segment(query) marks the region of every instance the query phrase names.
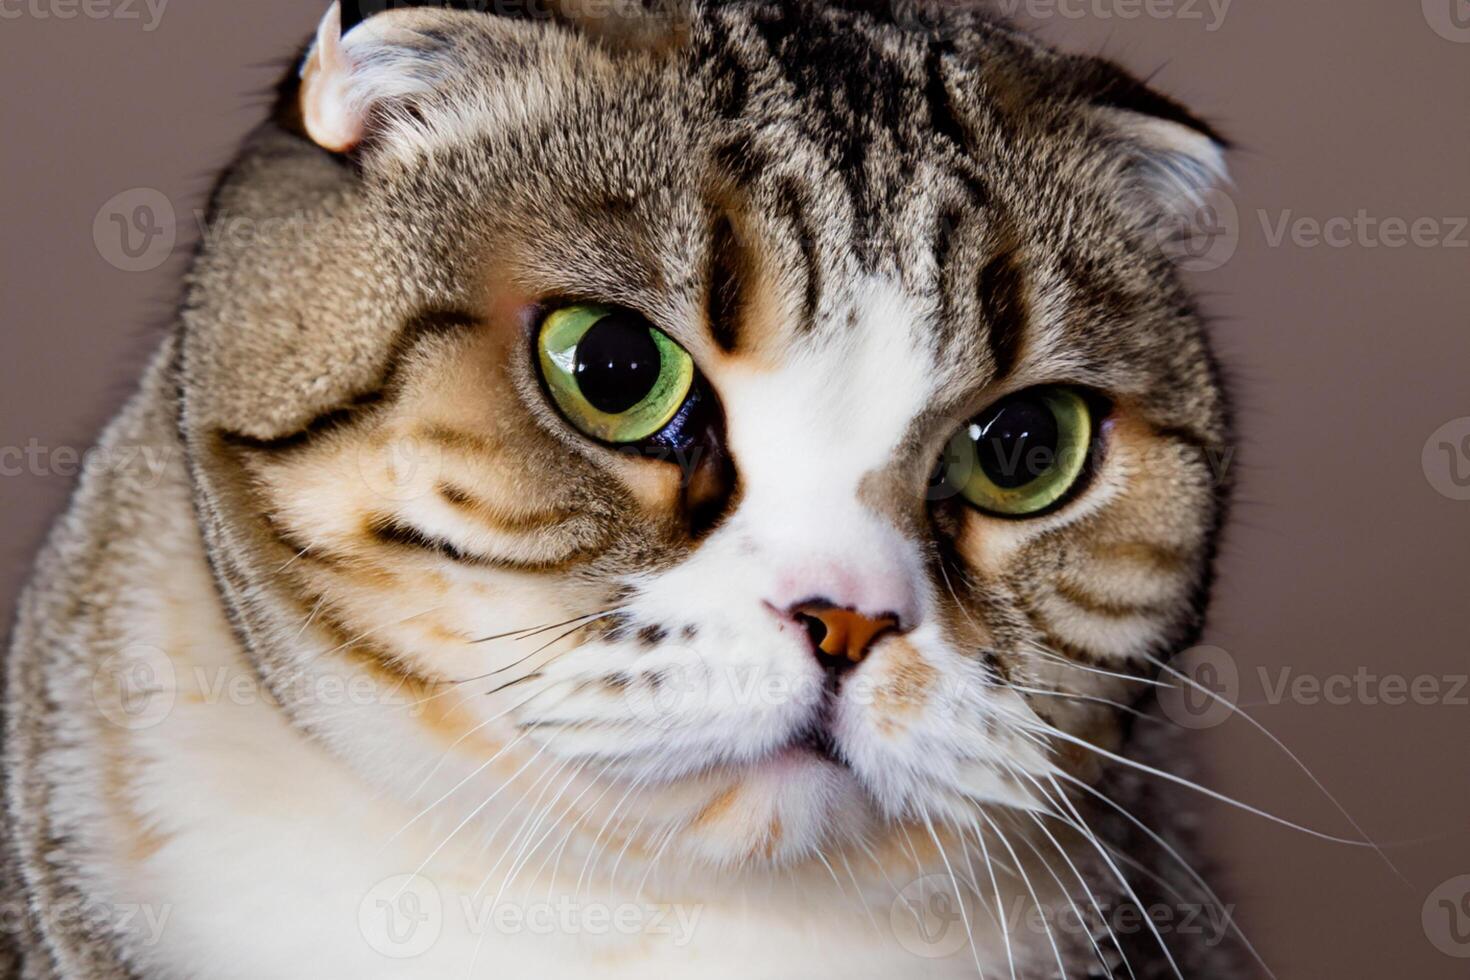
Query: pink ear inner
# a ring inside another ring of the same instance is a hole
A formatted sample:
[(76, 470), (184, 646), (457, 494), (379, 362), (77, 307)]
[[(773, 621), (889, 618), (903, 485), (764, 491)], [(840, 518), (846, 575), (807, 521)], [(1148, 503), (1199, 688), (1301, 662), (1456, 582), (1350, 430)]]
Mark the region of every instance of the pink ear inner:
[(302, 71), (301, 102), (302, 114), (307, 132), (313, 141), (326, 150), (338, 153), (348, 152), (362, 141), (365, 124), (362, 105), (352, 92), (352, 65), (342, 42), (342, 25), (340, 2), (334, 2), (320, 23), (315, 44)]

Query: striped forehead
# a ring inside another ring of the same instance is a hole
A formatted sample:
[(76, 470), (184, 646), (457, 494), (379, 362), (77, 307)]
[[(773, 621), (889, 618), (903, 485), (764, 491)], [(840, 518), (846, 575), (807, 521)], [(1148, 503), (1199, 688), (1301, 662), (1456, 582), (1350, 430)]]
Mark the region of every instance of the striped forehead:
[[(723, 29), (703, 32), (693, 49), (704, 83), (727, 126), (712, 150), (714, 180), (708, 281), (710, 334), (723, 351), (803, 349), (857, 341), (843, 336), (873, 329), (869, 320), (854, 315), (855, 297), (878, 281), (907, 293), (909, 306), (923, 308), (910, 339), (942, 356), (932, 359), (976, 386), (1004, 372), (1006, 357), (989, 358), (982, 295), (992, 284), (1007, 288), (1004, 262), (991, 268), (989, 281), (979, 282), (986, 265), (1014, 248), (1014, 235), (998, 232), (1005, 222), (967, 145), (944, 73), (943, 41), (921, 34), (880, 30), (866, 18), (800, 4), (760, 4), (722, 10)], [(779, 311), (751, 302), (750, 289), (779, 293)], [(1014, 336), (993, 337), (1008, 356)], [(810, 18), (839, 19), (841, 24), (809, 24)]]

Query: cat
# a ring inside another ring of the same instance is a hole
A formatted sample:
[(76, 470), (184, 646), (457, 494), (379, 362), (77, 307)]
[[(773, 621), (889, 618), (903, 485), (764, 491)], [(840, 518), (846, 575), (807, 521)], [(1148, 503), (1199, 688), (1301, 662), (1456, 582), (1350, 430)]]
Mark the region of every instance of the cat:
[(828, 0), (574, 4), (523, 9), (333, 8), (209, 200), (210, 222), (259, 232), (207, 238), (191, 262), (176, 323), (103, 445), (152, 448), (163, 476), (123, 466), (87, 472), (22, 598), (4, 683), (4, 975), (29, 978), (510, 977), (1240, 977), (1232, 947), (1148, 919), (1150, 907), (1214, 909), (1180, 820), (1129, 763), (1183, 765), (1166, 726), (1136, 721), (1162, 662), (1198, 637), (1230, 487), (1208, 463), (1230, 444), (1229, 402), (1197, 308), (1170, 257), (1166, 231), (1224, 176), (1225, 141), (1207, 124), (1106, 60), (1056, 52), (976, 5)]

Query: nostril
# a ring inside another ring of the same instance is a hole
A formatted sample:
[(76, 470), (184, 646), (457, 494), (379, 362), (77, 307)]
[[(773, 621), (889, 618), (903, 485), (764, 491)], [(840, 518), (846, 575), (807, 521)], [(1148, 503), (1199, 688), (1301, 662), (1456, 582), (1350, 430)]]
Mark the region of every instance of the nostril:
[(829, 632), (825, 623), (816, 616), (801, 612), (797, 612), (794, 616), (796, 620), (807, 632), (814, 649), (820, 650)]
[(874, 644), (885, 634), (901, 629), (899, 619), (891, 614), (871, 616), (820, 600), (800, 604), (789, 610), (788, 615), (807, 631), (814, 652), (828, 670), (835, 673), (847, 670), (861, 662)]

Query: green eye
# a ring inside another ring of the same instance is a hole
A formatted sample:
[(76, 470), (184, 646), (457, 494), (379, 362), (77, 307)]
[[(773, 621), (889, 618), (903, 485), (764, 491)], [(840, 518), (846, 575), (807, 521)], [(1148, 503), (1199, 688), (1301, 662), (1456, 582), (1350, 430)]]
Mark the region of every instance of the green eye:
[(1027, 390), (1003, 399), (975, 419), (952, 439), (947, 460), (946, 478), (973, 506), (990, 513), (1013, 518), (1039, 514), (1061, 501), (1078, 482), (1084, 471), (1093, 438), (1092, 411), (1083, 396), (1068, 387), (1048, 386)]
[(579, 303), (553, 311), (542, 324), (537, 342), (541, 374), (556, 405), (572, 424), (591, 437), (613, 444), (640, 443), (654, 436), (671, 423), (688, 398), (696, 375), (693, 360), (683, 348), (637, 313), (617, 308)]

